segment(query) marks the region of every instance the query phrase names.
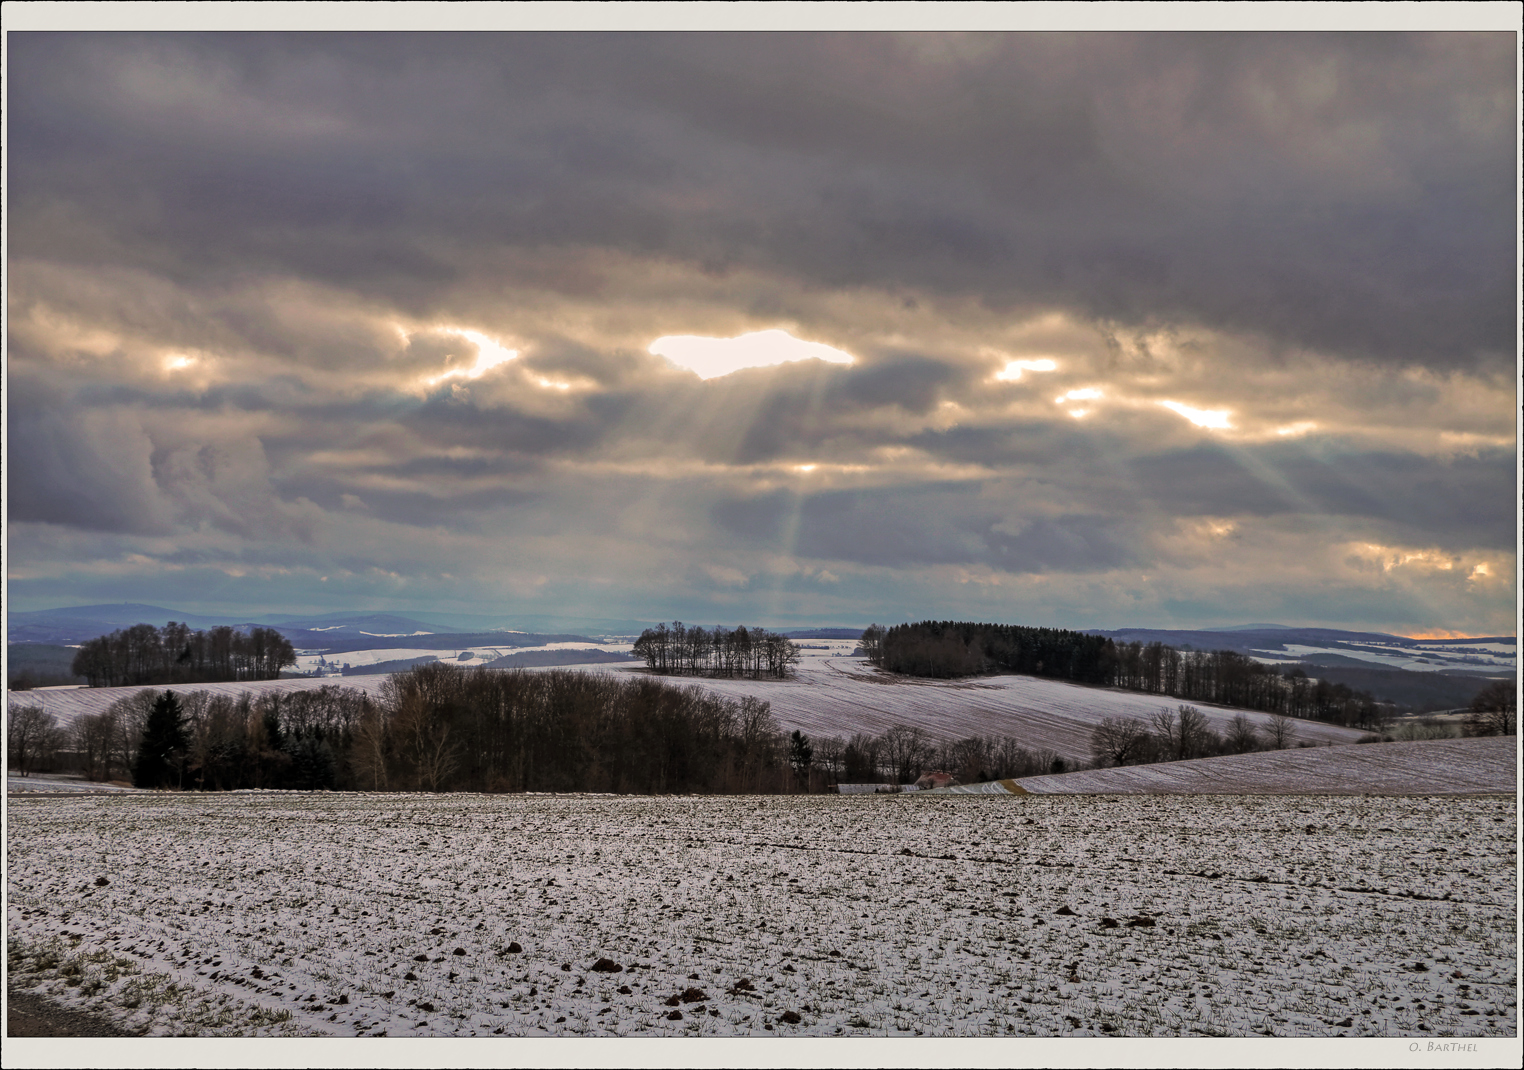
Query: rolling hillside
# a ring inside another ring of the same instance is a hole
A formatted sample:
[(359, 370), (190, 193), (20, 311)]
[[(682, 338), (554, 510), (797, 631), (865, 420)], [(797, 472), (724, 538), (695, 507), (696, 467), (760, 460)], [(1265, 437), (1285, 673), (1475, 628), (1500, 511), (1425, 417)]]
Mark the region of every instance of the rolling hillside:
[[(753, 695), (771, 703), (773, 714), (784, 731), (798, 729), (813, 738), (862, 732), (877, 734), (894, 725), (916, 725), (936, 737), (962, 738), (971, 735), (1011, 735), (1030, 749), (1050, 749), (1070, 759), (1088, 760), (1091, 733), (1104, 717), (1149, 719), (1155, 711), (1175, 705), (1170, 698), (1020, 676), (986, 677), (975, 680), (939, 681), (900, 677), (877, 671), (862, 659), (830, 654), (802, 658), (796, 678), (788, 680), (693, 680), (669, 677), (670, 683), (695, 683), (709, 691), (733, 697)], [(129, 687), (67, 690), (42, 690), (11, 694), (11, 703), (40, 704), (65, 725), (81, 714), (101, 711), (118, 698), (142, 689)], [(377, 693), (388, 677), (379, 675), (198, 685), (184, 689), (230, 694), (306, 689), (335, 684)], [(1353, 743), (1363, 732), (1313, 721), (1297, 721), (1296, 740), (1320, 744)], [(1221, 731), (1233, 716), (1241, 712), (1257, 725), (1270, 720), (1266, 713), (1198, 704), (1214, 729)], [(628, 663), (546, 666), (598, 672), (639, 672), (642, 667)]]
[(1016, 783), (1029, 794), (1431, 794), (1514, 793), (1517, 785), (1517, 737), (1476, 738), (1276, 751), (1150, 765), (1104, 769), (1022, 779)]

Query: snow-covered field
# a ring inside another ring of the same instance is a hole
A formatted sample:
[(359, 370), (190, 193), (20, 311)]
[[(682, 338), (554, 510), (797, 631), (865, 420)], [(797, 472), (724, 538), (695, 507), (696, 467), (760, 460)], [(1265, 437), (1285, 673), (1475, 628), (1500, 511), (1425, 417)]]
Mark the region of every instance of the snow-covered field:
[(1368, 643), (1332, 646), (1318, 646), (1287, 644), (1280, 650), (1256, 652), (1255, 659), (1268, 664), (1295, 662), (1319, 655), (1333, 654), (1371, 663), (1371, 667), (1425, 672), (1452, 671), (1493, 671), (1500, 675), (1516, 670), (1516, 647), (1504, 644), (1459, 643), (1446, 644), (1436, 641), (1422, 646)]
[[(7, 693), (10, 706), (38, 705), (55, 718), (60, 726), (68, 727), (78, 716), (102, 712), (119, 699), (132, 696), (143, 690), (162, 691), (163, 687), (133, 687), (46, 689)], [(200, 691), (236, 697), (246, 692), (254, 696), (271, 691), (283, 692), (314, 689), (326, 686), (352, 688), (372, 694), (378, 694), (390, 676), (379, 675), (338, 678), (306, 678), (282, 680), (176, 685), (170, 688), (180, 694)]]
[(8, 773), (6, 784), (7, 793), (24, 792), (138, 792), (142, 790), (116, 783), (89, 781), (77, 776), (46, 774), (24, 777)]
[(11, 796), (9, 808), (8, 905), (11, 980), (150, 1035), (525, 1036), (1251, 1036), (1516, 1036), (1516, 801), (1511, 797), (941, 796), (673, 797), (355, 795), (248, 793), (229, 795)]
[[(352, 667), (368, 666), (390, 661), (435, 657), (442, 661), (457, 662), (464, 665), (477, 664), (507, 655), (574, 649), (579, 650), (592, 649), (607, 653), (628, 654), (632, 645), (628, 642), (603, 643), (588, 641), (558, 642), (529, 647), (517, 646), (474, 646), (448, 650), (433, 648), (393, 647), (341, 652), (329, 655), (324, 652), (299, 653), (293, 672), (312, 672), (326, 668), (340, 669), (346, 663)], [(473, 656), (461, 661), (461, 655), (468, 653)]]
[[(921, 727), (934, 737), (963, 738), (972, 735), (1011, 735), (1029, 749), (1049, 749), (1072, 759), (1088, 759), (1093, 728), (1107, 717), (1149, 719), (1157, 710), (1179, 705), (1171, 698), (1020, 676), (1003, 676), (943, 681), (896, 676), (878, 671), (863, 659), (843, 656), (839, 649), (853, 644), (836, 642), (830, 651), (805, 650), (795, 677), (787, 680), (719, 680), (672, 677), (664, 679), (681, 686), (697, 683), (711, 691), (734, 697), (754, 695), (771, 703), (772, 713), (784, 731), (800, 730), (813, 738), (866, 732), (876, 734), (898, 724)], [(69, 724), (82, 713), (96, 713), (141, 687), (12, 692), (11, 703), (39, 703), (62, 724)], [(338, 679), (297, 679), (261, 682), (190, 685), (176, 690), (202, 690), (231, 695), (334, 685), (378, 693), (388, 676), (355, 676)], [(1318, 743), (1354, 743), (1364, 732), (1312, 721), (1296, 721), (1296, 740)], [(1213, 728), (1222, 732), (1233, 715), (1243, 713), (1258, 726), (1270, 720), (1266, 713), (1198, 704)], [(639, 663), (597, 663), (553, 668), (595, 672), (644, 672)], [(806, 641), (824, 646), (832, 641)]]
[(1517, 737), (1486, 737), (1274, 751), (1157, 764), (1092, 770), (1017, 780), (1021, 789), (1034, 794), (1133, 793), (1278, 794), (1316, 793), (1327, 794), (1391, 793), (1451, 794), (1464, 793), (1515, 793), (1517, 786)]
[[(824, 656), (802, 658), (795, 677), (787, 680), (700, 680), (705, 689), (732, 696), (754, 695), (769, 702), (774, 716), (786, 730), (799, 729), (813, 738), (867, 732), (877, 734), (899, 723), (921, 727), (935, 737), (962, 738), (972, 735), (1012, 735), (1030, 749), (1049, 749), (1073, 759), (1089, 759), (1091, 732), (1105, 718), (1138, 718), (1146, 723), (1157, 710), (1176, 708), (1178, 699), (1016, 675), (953, 680), (918, 679), (880, 672), (860, 657)], [(1364, 732), (1312, 721), (1296, 721), (1296, 740), (1317, 743), (1354, 743)], [(1213, 730), (1224, 731), (1230, 718), (1241, 712), (1258, 726), (1269, 722), (1269, 714), (1197, 703)], [(588, 671), (637, 672), (627, 665), (588, 666)]]

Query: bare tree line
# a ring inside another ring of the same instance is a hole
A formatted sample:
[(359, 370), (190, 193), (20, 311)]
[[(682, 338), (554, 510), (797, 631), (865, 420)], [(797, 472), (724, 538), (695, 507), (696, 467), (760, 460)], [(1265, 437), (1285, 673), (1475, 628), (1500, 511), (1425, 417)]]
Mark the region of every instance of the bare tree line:
[(1285, 714), (1273, 714), (1263, 726), (1257, 726), (1244, 714), (1234, 715), (1222, 734), (1212, 729), (1205, 715), (1195, 707), (1180, 704), (1176, 709), (1161, 708), (1146, 723), (1138, 718), (1106, 718), (1091, 733), (1091, 758), (1096, 767), (1146, 764), (1289, 748), (1296, 740), (1295, 721)]
[(785, 678), (800, 658), (799, 647), (785, 636), (759, 628), (738, 627), (733, 630), (718, 626), (709, 631), (699, 626), (685, 627), (679, 620), (669, 626), (664, 623), (643, 631), (633, 646), (633, 654), (644, 659), (649, 670), (664, 675), (760, 678)]
[(532, 672), (432, 663), (392, 677), (375, 698), (355, 689), (330, 686), (309, 690), (228, 696), (199, 691), (146, 689), (118, 700), (101, 713), (78, 717), (66, 733), (40, 707), (10, 706), (11, 762), (24, 772), (52, 764), (68, 748), (91, 780), (139, 779), (146, 764), (141, 753), (155, 707), (172, 697), (174, 723), (154, 738), (171, 741), (153, 753), (153, 781), (139, 786), (213, 790), (240, 788), (320, 788), (343, 790), (595, 791), (629, 793), (774, 793), (807, 789), (810, 779), (807, 743), (791, 747), (765, 702), (751, 697), (732, 699), (646, 677), (630, 679), (561, 670)]
[(848, 737), (834, 736), (814, 742), (814, 757), (829, 783), (913, 783), (924, 773), (935, 770), (946, 771), (966, 783), (1065, 772), (1075, 766), (1075, 760), (1048, 749), (1029, 748), (1014, 737), (1006, 735), (974, 735), (958, 739), (935, 737), (919, 726), (897, 725), (880, 734), (858, 733)]

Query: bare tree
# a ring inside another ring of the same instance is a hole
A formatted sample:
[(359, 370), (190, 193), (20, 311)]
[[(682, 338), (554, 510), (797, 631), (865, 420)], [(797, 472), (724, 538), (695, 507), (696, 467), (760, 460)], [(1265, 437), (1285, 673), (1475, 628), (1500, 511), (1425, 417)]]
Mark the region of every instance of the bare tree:
[(1191, 706), (1183, 705), (1178, 708), (1179, 720), (1177, 728), (1178, 754), (1181, 759), (1198, 757), (1205, 751), (1208, 741), (1214, 737), (1210, 731), (1207, 719), (1201, 711)]
[(1136, 718), (1116, 719), (1107, 717), (1093, 730), (1091, 742), (1092, 756), (1098, 766), (1121, 766), (1139, 760), (1149, 741), (1149, 734), (1145, 725)]
[(1231, 753), (1240, 754), (1258, 750), (1260, 743), (1259, 736), (1255, 727), (1245, 714), (1237, 714), (1230, 720), (1226, 737), (1226, 744)]
[(869, 662), (876, 665), (881, 664), (883, 659), (883, 640), (885, 633), (885, 629), (874, 622), (863, 632), (859, 643), (864, 655)]
[(107, 712), (112, 713), (111, 762), (129, 776), (136, 763), (138, 748), (149, 713), (158, 697), (158, 692), (149, 688), (121, 698), (112, 703)]
[(1209, 739), (1208, 724), (1204, 715), (1193, 706), (1180, 705), (1175, 712), (1163, 708), (1151, 719), (1161, 749), (1168, 760), (1183, 760), (1196, 757), (1201, 753)]
[(922, 773), (924, 765), (932, 751), (932, 742), (919, 727), (899, 725), (891, 728), (883, 734), (881, 756), (887, 762), (891, 777), (901, 783), (911, 783)]
[(94, 781), (109, 781), (111, 777), (112, 740), (114, 733), (114, 715), (109, 709), (100, 713), (82, 715), (76, 719), (72, 727), (72, 737), (75, 747), (81, 755), (86, 779)]
[(404, 693), (393, 720), (393, 728), (399, 740), (404, 759), (413, 767), (417, 789), (438, 792), (457, 767), (455, 748), (450, 740), (450, 726), (431, 705), (419, 690), (410, 690)]
[(988, 768), (995, 763), (988, 760), (989, 749), (982, 737), (972, 736), (953, 742), (948, 749), (950, 761), (943, 767), (954, 771), (956, 776), (965, 783), (989, 780)]
[(1151, 717), (1151, 723), (1159, 748), (1166, 760), (1172, 760), (1178, 751), (1178, 731), (1175, 712), (1167, 708), (1161, 708)]
[(1516, 685), (1513, 680), (1498, 680), (1488, 684), (1475, 697), (1465, 723), (1467, 735), (1513, 735), (1517, 733), (1517, 696)]
[(54, 733), (55, 722), (53, 717), (45, 712), (41, 706), (7, 706), (7, 749), (10, 763), (24, 776), (34, 769), (49, 747), (56, 744)]
[(368, 780), (372, 790), (386, 790), (388, 784), (387, 771), (387, 733), (382, 708), (372, 703), (368, 703), (354, 729), (351, 760), (357, 777), (363, 781)]
[(847, 744), (841, 736), (833, 736), (819, 740), (815, 747), (815, 752), (818, 763), (825, 771), (830, 782), (837, 782), (841, 779), (843, 759)]
[(1271, 749), (1289, 749), (1295, 740), (1296, 732), (1294, 719), (1284, 714), (1277, 713), (1272, 716), (1264, 727), (1264, 735)]
[(850, 782), (868, 782), (879, 776), (880, 739), (865, 733), (857, 733), (848, 741), (843, 752), (843, 778)]

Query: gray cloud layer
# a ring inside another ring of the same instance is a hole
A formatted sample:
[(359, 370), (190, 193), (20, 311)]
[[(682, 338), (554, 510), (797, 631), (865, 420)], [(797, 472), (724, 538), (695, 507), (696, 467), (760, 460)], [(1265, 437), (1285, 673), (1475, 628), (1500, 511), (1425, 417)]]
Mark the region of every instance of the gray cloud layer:
[[(1038, 612), (1090, 624), (1204, 623), (1306, 598), (1308, 622), (1494, 630), (1512, 609), (1516, 55), (1512, 34), (13, 34), (9, 39), (10, 481), (14, 594), (46, 604), (182, 581), (277, 606), (332, 582), (331, 602), (511, 602), (578, 611), (616, 599), (620, 615), (708, 617), (732, 605), (808, 620), (906, 612), (983, 613), (1018, 586)], [(727, 335), (775, 327), (852, 351), (854, 366), (798, 362), (702, 381), (646, 351), (664, 333)], [(464, 330), (482, 333), (518, 355), (478, 375)], [(1195, 427), (1162, 402), (1228, 414), (1229, 428)], [(1334, 619), (1323, 593), (1347, 582), (1354, 619)], [(991, 377), (1014, 359), (1053, 362), (1005, 382)]]

